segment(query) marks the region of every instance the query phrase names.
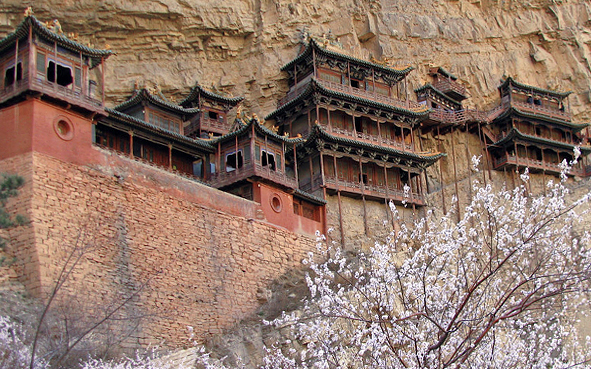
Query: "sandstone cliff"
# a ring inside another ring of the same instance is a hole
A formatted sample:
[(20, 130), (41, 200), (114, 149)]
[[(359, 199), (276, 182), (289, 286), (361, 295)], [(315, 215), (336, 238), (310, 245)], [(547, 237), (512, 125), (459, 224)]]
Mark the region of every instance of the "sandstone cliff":
[(341, 40), (345, 47), (360, 58), (388, 56), (400, 64), (410, 64), (416, 68), (409, 79), (413, 88), (424, 82), (428, 65), (441, 65), (455, 74), (467, 85), (471, 97), (469, 106), (487, 107), (497, 99), (497, 86), (502, 75), (510, 75), (525, 83), (547, 88), (574, 91), (570, 103), (578, 121), (587, 121), (591, 116), (589, 112), (591, 76), (591, 7), (588, 2), (573, 0), (469, 0), (447, 1), (425, 0), (323, 0), (286, 1), (241, 0), (231, 1), (185, 0), (99, 1), (47, 0), (42, 2), (3, 0), (0, 12), (0, 37), (9, 32), (22, 20), (24, 7), (32, 5), (39, 20), (59, 19), (65, 32), (79, 33), (80, 40), (101, 47), (108, 45), (118, 54), (109, 60), (107, 74), (107, 92), (111, 103), (120, 101), (130, 94), (135, 81), (158, 83), (167, 97), (181, 98), (196, 81), (234, 95), (244, 95), (246, 108), (263, 117), (274, 109), (276, 100), (287, 90), (285, 77), (278, 69), (297, 54), (302, 28), (315, 35), (330, 31)]

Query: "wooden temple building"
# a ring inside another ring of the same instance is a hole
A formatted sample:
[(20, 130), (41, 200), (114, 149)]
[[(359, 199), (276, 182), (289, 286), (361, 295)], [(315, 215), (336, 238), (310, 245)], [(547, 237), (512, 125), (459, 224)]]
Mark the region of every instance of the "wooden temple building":
[(560, 162), (572, 162), (576, 146), (583, 156), (571, 169), (570, 174), (585, 177), (591, 174), (586, 165), (586, 156), (591, 153), (591, 147), (588, 142), (586, 132), (582, 132), (589, 124), (574, 124), (567, 99), (570, 92), (557, 92), (522, 84), (509, 77), (499, 86), (501, 104), (489, 114), (489, 124), (482, 129), (487, 143), (486, 147), (495, 170), (522, 170), (528, 166), (530, 172), (541, 172), (555, 175), (561, 172)]
[[(367, 201), (402, 204), (415, 208), (426, 205), (427, 168), (446, 155), (454, 157), (455, 152), (445, 153), (439, 145), (436, 152), (423, 150), (419, 134), (430, 132), (439, 136), (461, 130), (468, 134), (478, 134), (493, 169), (502, 171), (523, 169), (557, 175), (561, 160), (571, 161), (576, 147), (585, 156), (591, 153), (584, 125), (573, 123), (567, 99), (568, 94), (525, 85), (507, 77), (499, 87), (500, 105), (490, 111), (469, 110), (462, 107), (468, 93), (457, 77), (440, 67), (428, 70), (433, 81), (415, 90), (417, 101), (409, 97), (407, 78), (413, 67), (395, 67), (386, 62), (363, 60), (349, 55), (336, 40), (330, 37), (310, 37), (305, 40), (298, 55), (280, 69), (286, 74), (289, 90), (263, 122), (240, 111), (241, 97), (228, 97), (195, 84), (180, 104), (169, 100), (156, 88), (136, 88), (127, 100), (112, 108), (105, 108), (104, 78), (105, 61), (113, 52), (87, 47), (65, 36), (59, 24), (44, 24), (29, 14), (15, 31), (0, 41), (0, 160), (32, 150), (79, 164), (94, 163), (97, 149), (106, 149), (117, 155), (149, 164), (260, 204), (261, 219), (288, 229), (309, 234), (328, 229), (326, 206), (337, 206), (340, 215), (342, 196), (362, 200), (364, 210)], [(572, 175), (591, 175), (584, 159), (573, 168)], [(21, 108), (20, 122), (15, 122), (14, 108)]]
[(310, 38), (297, 57), (282, 68), (288, 75), (289, 90), (286, 97), (278, 101), (278, 108), (267, 117), (278, 130), (279, 134), (304, 137), (305, 141), (297, 145), (292, 156), (297, 163), (299, 189), (325, 199), (328, 195), (347, 196), (357, 198), (411, 204), (415, 206), (424, 205), (422, 176), (426, 167), (433, 164), (444, 154), (420, 151), (415, 132), (420, 122), (428, 116), (429, 108), (408, 99), (405, 79), (412, 67), (394, 68), (384, 63), (370, 62), (347, 55), (334, 40)]

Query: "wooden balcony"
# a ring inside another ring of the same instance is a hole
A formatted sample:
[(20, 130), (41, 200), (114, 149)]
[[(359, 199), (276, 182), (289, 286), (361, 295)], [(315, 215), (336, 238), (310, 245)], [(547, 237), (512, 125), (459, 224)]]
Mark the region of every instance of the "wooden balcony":
[(462, 100), (466, 98), (466, 87), (455, 81), (447, 79), (439, 79), (433, 83), (433, 87), (442, 92), (450, 96), (456, 100)]
[(361, 182), (356, 182), (348, 181), (334, 177), (325, 177), (325, 185), (327, 189), (338, 190), (358, 195), (364, 195), (371, 198), (390, 199), (396, 202), (401, 203), (415, 204), (420, 206), (425, 205), (423, 196), (416, 192), (410, 193), (405, 196), (404, 190), (393, 186), (378, 185), (370, 184), (365, 184)]
[(57, 83), (52, 82), (39, 78), (30, 79), (27, 74), (22, 79), (11, 85), (0, 89), (0, 104), (28, 90), (40, 92), (44, 94), (64, 101), (72, 105), (78, 106), (93, 111), (102, 111), (104, 107), (102, 101), (95, 99), (92, 97), (82, 93), (81, 89), (58, 85)]
[(404, 109), (424, 111), (426, 109), (424, 105), (408, 100), (401, 100), (374, 92), (368, 91), (350, 86), (332, 82), (322, 80), (320, 83), (327, 88), (331, 90), (343, 93), (378, 102)]
[(477, 110), (473, 109), (467, 109), (456, 111), (452, 111), (438, 108), (431, 111), (429, 115), (429, 119), (442, 123), (449, 124), (463, 124), (467, 122), (487, 122), (487, 112)]
[(572, 118), (572, 113), (568, 111), (564, 111), (559, 109), (553, 109), (538, 105), (522, 102), (515, 101), (511, 101), (510, 104), (520, 110), (536, 114), (544, 115), (550, 117), (562, 120), (570, 121)]
[(340, 137), (352, 139), (358, 141), (376, 145), (381, 146), (385, 146), (396, 149), (409, 152), (414, 152), (412, 145), (407, 143), (402, 140), (394, 140), (386, 138), (379, 136), (368, 134), (361, 132), (352, 131), (335, 127), (323, 126), (327, 131), (335, 136)]
[[(547, 162), (526, 157), (520, 157), (513, 155), (506, 154), (498, 157), (493, 157), (493, 169), (498, 170), (511, 167), (523, 168), (528, 167), (532, 173), (545, 171), (544, 172), (556, 175), (561, 173), (561, 168), (559, 164)], [(584, 177), (591, 175), (591, 166), (584, 167), (580, 163), (571, 169), (568, 174)]]
[(212, 174), (208, 181), (210, 185), (216, 188), (221, 188), (246, 179), (254, 177), (259, 177), (290, 188), (297, 188), (297, 183), (295, 178), (288, 177), (285, 173), (271, 169), (267, 166), (264, 167), (259, 164), (245, 163), (243, 167), (230, 171), (223, 171)]

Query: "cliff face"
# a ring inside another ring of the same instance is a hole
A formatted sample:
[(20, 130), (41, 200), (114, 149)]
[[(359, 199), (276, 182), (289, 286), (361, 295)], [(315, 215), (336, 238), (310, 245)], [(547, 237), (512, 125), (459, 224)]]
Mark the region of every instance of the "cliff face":
[(589, 111), (591, 76), (591, 7), (588, 2), (573, 0), (469, 0), (447, 1), (425, 0), (305, 0), (296, 4), (287, 0), (244, 0), (222, 1), (190, 0), (145, 0), (132, 2), (120, 0), (47, 0), (43, 2), (4, 0), (0, 14), (0, 37), (9, 32), (22, 20), (24, 7), (32, 5), (37, 17), (42, 20), (59, 19), (65, 32), (78, 33), (80, 41), (99, 47), (109, 46), (118, 54), (109, 59), (107, 74), (107, 92), (111, 103), (118, 102), (130, 94), (135, 81), (157, 83), (168, 97), (181, 98), (197, 80), (203, 85), (246, 98), (245, 107), (263, 117), (274, 109), (276, 100), (287, 90), (285, 75), (278, 70), (298, 53), (301, 29), (317, 35), (329, 32), (340, 38), (346, 49), (361, 58), (387, 57), (399, 64), (408, 64), (417, 68), (410, 76), (410, 87), (414, 88), (426, 81), (426, 70), (431, 65), (442, 66), (458, 76), (466, 85), (471, 96), (467, 105), (486, 108), (497, 99), (497, 86), (502, 75), (509, 75), (525, 83), (545, 88), (574, 91), (570, 98), (571, 107), (580, 122), (591, 118)]

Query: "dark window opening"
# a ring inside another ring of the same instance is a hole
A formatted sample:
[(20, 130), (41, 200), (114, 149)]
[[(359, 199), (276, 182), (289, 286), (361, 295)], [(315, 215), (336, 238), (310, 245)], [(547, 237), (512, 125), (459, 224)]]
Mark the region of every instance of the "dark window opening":
[(367, 174), (359, 174), (359, 180), (360, 184), (361, 182), (365, 184), (369, 183), (368, 182), (368, 178)]
[(536, 105), (541, 106), (542, 104), (541, 100), (539, 99), (534, 99), (534, 105)]
[(533, 104), (533, 98), (530, 96), (528, 96), (527, 101), (527, 103), (532, 104)]
[(355, 129), (357, 132), (361, 132), (363, 131), (362, 118), (360, 117), (355, 117), (354, 119), (355, 125)]
[(356, 80), (353, 80), (352, 78), (351, 82), (351, 86), (355, 88), (360, 88), (360, 81)]
[(208, 112), (208, 117), (213, 120), (217, 120), (218, 118), (218, 114), (217, 112), (209, 111)]
[(194, 161), (192, 165), (193, 167), (193, 175), (197, 177), (202, 178), (203, 176), (203, 160), (201, 159), (197, 159), (199, 160)]
[(226, 155), (226, 172), (230, 172), (243, 167), (243, 157), (242, 150), (239, 150), (237, 156), (236, 152), (230, 153)]
[[(69, 67), (63, 66), (59, 64), (56, 65), (54, 61), (49, 61), (47, 69), (47, 80), (50, 82), (54, 82), (62, 86), (67, 86), (73, 83), (72, 69)], [(55, 77), (57, 72), (57, 78)]]
[(542, 129), (539, 127), (535, 127), (535, 134), (539, 136), (542, 134)]
[[(7, 69), (6, 68), (5, 77), (5, 81), (4, 85), (5, 87), (14, 84), (15, 80), (15, 67), (13, 66)], [(17, 65), (16, 70), (16, 80), (18, 81), (22, 80), (22, 64), (20, 61)]]
[(261, 165), (264, 166), (268, 166), (270, 170), (274, 170), (276, 169), (275, 158), (273, 153), (269, 153), (262, 149), (261, 154)]
[(432, 108), (434, 109), (438, 108), (438, 104), (433, 102), (432, 103)]

